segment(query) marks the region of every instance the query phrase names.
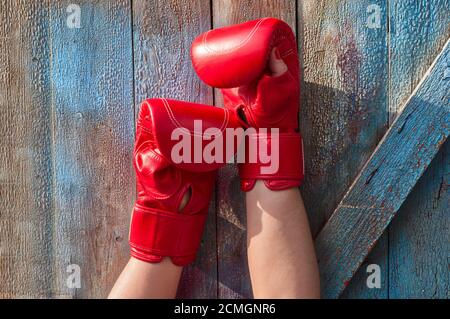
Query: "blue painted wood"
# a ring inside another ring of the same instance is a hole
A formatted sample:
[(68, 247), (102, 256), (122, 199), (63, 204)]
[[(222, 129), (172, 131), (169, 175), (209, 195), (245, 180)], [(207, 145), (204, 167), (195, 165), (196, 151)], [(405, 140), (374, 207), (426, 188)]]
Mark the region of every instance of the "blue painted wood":
[(449, 134), (450, 110), (448, 84), (448, 78), (445, 74), (450, 53), (448, 41), (435, 63), (405, 105), (402, 112), (386, 134), (374, 153), (364, 167), (330, 219), (316, 239), (319, 264), (323, 275), (322, 284), (324, 297), (338, 297), (394, 216)]
[[(449, 229), (449, 220), (448, 174), (450, 169), (449, 142), (447, 142), (430, 165), (402, 207), (389, 228), (389, 298), (449, 298), (450, 273), (448, 269), (448, 254), (450, 250)], [(390, 46), (391, 56), (390, 107), (392, 118), (396, 115), (399, 105), (405, 100), (450, 35), (450, 4), (447, 0), (421, 1), (390, 0), (390, 21), (391, 29)]]
[[(201, 84), (192, 67), (189, 53), (191, 44), (197, 35), (210, 29), (210, 1), (203, 0), (189, 1), (149, 1), (133, 2), (133, 11), (134, 67), (136, 115), (138, 114), (140, 102), (149, 97), (164, 97), (208, 104), (212, 104), (213, 100), (212, 89)], [(178, 298), (217, 298), (217, 256), (215, 207), (212, 203), (199, 252), (195, 262), (184, 269), (178, 292)]]
[[(72, 2), (50, 2), (51, 72), (52, 88), (51, 92), (53, 159), (54, 216), (52, 234), (54, 293), (59, 296), (76, 297), (106, 297), (109, 291), (129, 257), (128, 238), (129, 219), (134, 200), (134, 177), (131, 157), (134, 138), (131, 13), (129, 1), (99, 2), (80, 2), (81, 28), (68, 28), (66, 7)], [(67, 267), (71, 264), (79, 265), (81, 272), (81, 286), (78, 290), (67, 287)]]
[(390, 116), (391, 122), (394, 120), (400, 108), (413, 90), (444, 45), (450, 35), (450, 4), (448, 0), (389, 0), (390, 24), (390, 87), (389, 94)]
[[(389, 265), (388, 254), (389, 250), (388, 242), (389, 244), (387, 233), (384, 233), (364, 260), (353, 276), (340, 297), (344, 299), (387, 299), (389, 290)], [(374, 265), (378, 266), (380, 271), (380, 287), (369, 287), (367, 284), (368, 277), (374, 273), (372, 268)]]
[[(317, 235), (376, 146), (387, 128), (387, 90), (388, 58), (386, 8), (386, 1), (335, 1), (302, 2), (300, 25), (304, 35), (302, 39), (303, 73), (303, 86), (300, 128), (304, 137), (306, 176), (302, 190), (312, 226), (313, 234)], [(367, 26), (370, 15), (367, 11), (371, 5), (376, 5), (379, 10), (380, 28)]]
[[(387, 2), (383, 0), (377, 1), (298, 1), (300, 43), (303, 62), (302, 104), (300, 118), (300, 128), (304, 138), (306, 175), (305, 182), (301, 188), (314, 236), (320, 231), (387, 129), (388, 117), (387, 91), (388, 87), (388, 61)], [(387, 286), (383, 285), (382, 289), (368, 290), (365, 284), (366, 272), (362, 270), (357, 279), (351, 283), (345, 297), (352, 298), (383, 298), (387, 296)], [(370, 261), (382, 265), (382, 277), (387, 279), (387, 240), (383, 238), (380, 243), (380, 247), (369, 256)]]
[(400, 210), (398, 215), (391, 224), (389, 235), (389, 298), (428, 298), (450, 299), (450, 291), (449, 252), (450, 248), (450, 194), (448, 189), (450, 182), (450, 143), (448, 139), (426, 171)]
[[(390, 58), (389, 63), (389, 113), (391, 122), (395, 119), (397, 112), (419, 81), (424, 73), (441, 49), (450, 34), (448, 27), (450, 21), (449, 14), (450, 7), (447, 0), (428, 1), (406, 0), (390, 0), (389, 5), (389, 22), (390, 26), (389, 39)], [(366, 266), (370, 263), (378, 264), (383, 269), (389, 269), (390, 273), (382, 273), (382, 287), (389, 282), (389, 296), (398, 296), (395, 289), (401, 289), (401, 285), (410, 286), (410, 295), (422, 291), (422, 298), (438, 297), (432, 284), (428, 285), (424, 282), (433, 283), (445, 260), (437, 260), (433, 263), (427, 262), (427, 253), (419, 254), (405, 249), (409, 244), (397, 242), (398, 238), (408, 237), (407, 242), (417, 242), (414, 233), (409, 233), (408, 229), (414, 229), (413, 223), (420, 224), (424, 234), (421, 238), (420, 246), (425, 250), (445, 250), (446, 246), (431, 247), (437, 238), (446, 236), (442, 233), (434, 231), (435, 224), (419, 213), (410, 209), (405, 213), (403, 208), (398, 212), (400, 220), (408, 219), (411, 227), (405, 228), (402, 222), (394, 223), (379, 241), (353, 278), (348, 288), (344, 292), (342, 296), (352, 298), (367, 298), (369, 293), (377, 290), (367, 288), (365, 282), (367, 277)], [(413, 259), (408, 263), (410, 267), (423, 269), (420, 276), (428, 276), (429, 280), (420, 280), (415, 276), (404, 276), (405, 273), (415, 273), (406, 267), (398, 268), (399, 262), (388, 266), (388, 254), (391, 260), (396, 259)], [(430, 196), (429, 192), (417, 192), (410, 196), (404, 206), (408, 206), (408, 201), (417, 200), (421, 203), (434, 201), (434, 196)], [(379, 251), (379, 245), (389, 247), (386, 238), (390, 236), (389, 249), (389, 255), (386, 249), (383, 253), (387, 258), (377, 260), (372, 258), (373, 252)], [(432, 164), (425, 174), (436, 169)], [(438, 186), (441, 181), (436, 178), (432, 182)], [(422, 288), (412, 289), (415, 285), (422, 285)], [(355, 285), (359, 287), (355, 292), (351, 291)], [(432, 186), (422, 186), (421, 189), (428, 189)], [(431, 214), (440, 214), (432, 210)], [(430, 228), (427, 233), (425, 225)], [(420, 260), (420, 256), (424, 256), (424, 260)], [(406, 233), (401, 236), (398, 232)], [(384, 296), (388, 296), (387, 289)], [(427, 206), (436, 206), (431, 203)], [(398, 278), (398, 274), (404, 274)], [(443, 244), (448, 241), (442, 240)]]
[[(293, 0), (251, 2), (218, 0), (133, 2), (129, 1), (80, 1), (81, 28), (69, 29), (66, 22), (68, 1), (27, 2), (6, 0), (0, 3), (0, 133), (0, 283), (0, 297), (102, 297), (106, 295), (128, 257), (127, 237), (131, 207), (134, 200), (134, 176), (130, 160), (137, 103), (147, 96), (165, 96), (206, 103), (213, 103), (213, 93), (197, 79), (190, 65), (188, 53), (192, 38), (209, 28), (268, 15), (277, 16), (297, 26), (304, 66), (301, 125), (305, 138), (308, 176), (302, 190), (315, 234), (319, 232), (390, 123), (449, 36), (449, 7), (448, 0), (298, 1), (297, 13)], [(424, 146), (416, 144), (422, 162), (420, 168), (412, 169), (403, 144), (377, 152), (386, 154), (386, 160), (398, 153), (398, 159), (390, 166), (403, 165), (403, 171), (413, 170), (409, 180), (403, 175), (394, 183), (382, 166), (368, 184), (356, 183), (333, 218), (324, 230), (335, 242), (317, 240), (322, 269), (335, 269), (325, 272), (326, 296), (337, 296), (358, 264), (363, 263), (343, 294), (349, 298), (420, 297), (448, 298), (449, 284), (448, 259), (448, 141), (443, 147), (403, 205), (390, 230), (388, 265), (387, 238), (382, 237), (369, 256), (362, 259), (406, 195), (411, 182), (424, 170), (431, 153), (432, 139), (424, 138)], [(200, 254), (195, 264), (185, 270), (178, 297), (251, 297), (245, 249), (245, 212), (234, 168), (229, 167), (221, 172), (216, 200), (212, 207)], [(382, 271), (382, 290), (367, 290), (365, 266), (370, 263), (380, 264)], [(82, 289), (70, 289), (66, 286), (67, 266), (73, 263), (81, 267)], [(380, 28), (367, 28), (368, 6), (380, 7)], [(410, 101), (434, 116), (443, 109), (430, 109), (435, 98), (428, 92), (424, 101)], [(397, 140), (414, 125), (420, 135), (425, 124), (411, 113)], [(389, 196), (381, 186), (391, 184), (398, 194)], [(367, 199), (363, 196), (378, 190), (380, 197)], [(389, 34), (385, 16), (391, 15)], [(385, 208), (381, 207), (380, 198), (385, 198)], [(391, 60), (387, 61), (388, 42)], [(133, 76), (137, 83), (133, 92)]]
[(44, 3), (28, 1), (0, 1), (0, 174), (0, 298), (44, 298), (53, 296), (53, 250), (51, 245), (53, 228), (52, 221), (52, 191), (51, 138), (50, 80), (49, 28), (48, 9)]

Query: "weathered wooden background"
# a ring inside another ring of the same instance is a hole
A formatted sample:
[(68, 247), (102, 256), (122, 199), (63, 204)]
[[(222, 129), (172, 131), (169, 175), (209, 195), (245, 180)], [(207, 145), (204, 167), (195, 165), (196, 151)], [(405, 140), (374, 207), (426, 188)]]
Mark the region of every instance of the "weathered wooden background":
[[(196, 35), (211, 28), (267, 16), (282, 18), (296, 30), (303, 69), (301, 127), (305, 142), (307, 176), (302, 190), (314, 235), (319, 233), (411, 93), (450, 36), (450, 0), (270, 0), (250, 1), (242, 0), (64, 1), (0, 0), (0, 298), (105, 297), (128, 258), (128, 225), (135, 194), (131, 155), (134, 138), (134, 122), (141, 99), (159, 96), (220, 105), (220, 96), (199, 81), (192, 68), (189, 57), (190, 44)], [(344, 291), (343, 298), (448, 298), (450, 289), (449, 260), (449, 185), (450, 147), (446, 141), (390, 225)], [(243, 298), (252, 296), (246, 260), (244, 203), (234, 165), (221, 170), (200, 253), (195, 264), (185, 269), (179, 291), (179, 297), (206, 298)], [(369, 289), (366, 285), (368, 264), (378, 264), (381, 269), (381, 289)], [(81, 288), (69, 288), (66, 283), (73, 264), (81, 268)], [(80, 27), (72, 27), (77, 8), (74, 4), (80, 7)]]

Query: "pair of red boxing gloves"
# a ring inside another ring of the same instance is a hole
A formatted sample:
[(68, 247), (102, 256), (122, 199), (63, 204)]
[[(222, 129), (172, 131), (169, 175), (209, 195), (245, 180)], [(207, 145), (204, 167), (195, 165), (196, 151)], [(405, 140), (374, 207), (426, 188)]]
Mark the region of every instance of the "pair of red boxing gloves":
[[(299, 64), (295, 37), (290, 27), (283, 21), (271, 17), (209, 31), (196, 38), (192, 45), (191, 56), (195, 71), (204, 82), (213, 87), (221, 88), (224, 99), (225, 108), (165, 99), (147, 99), (142, 103), (137, 124), (134, 163), (136, 172), (138, 196), (133, 211), (130, 229), (131, 256), (147, 262), (159, 262), (165, 257), (170, 257), (175, 265), (183, 266), (193, 261), (199, 246), (215, 181), (216, 171), (235, 155), (239, 147), (243, 146), (243, 163), (238, 164), (242, 191), (249, 191), (254, 187), (256, 180), (262, 180), (270, 190), (280, 190), (299, 186), (303, 178), (303, 150), (301, 137), (298, 130), (299, 94)], [(276, 164), (276, 170), (264, 170), (264, 164), (258, 155), (250, 154), (259, 148), (270, 149)], [(273, 74), (269, 63), (273, 60), (283, 60), (285, 70), (280, 74)], [(244, 136), (227, 134), (229, 129), (244, 132)]]

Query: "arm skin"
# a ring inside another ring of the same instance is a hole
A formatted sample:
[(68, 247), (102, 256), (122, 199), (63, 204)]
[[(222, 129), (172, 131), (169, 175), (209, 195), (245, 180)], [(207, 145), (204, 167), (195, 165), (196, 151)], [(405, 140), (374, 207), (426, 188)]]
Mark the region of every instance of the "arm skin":
[[(318, 267), (313, 242), (303, 201), (298, 188), (293, 188), (280, 191), (273, 191), (265, 187), (263, 182), (257, 181), (254, 188), (246, 194), (247, 220), (247, 238), (248, 260), (254, 298), (320, 298), (320, 283)], [(269, 65), (273, 77), (281, 75), (288, 70), (283, 60), (277, 58), (276, 49), (272, 50)]]
[(257, 181), (255, 187), (246, 194), (247, 218), (247, 236), (248, 260), (254, 298), (320, 298), (320, 292), (319, 275), (313, 242), (304, 205), (299, 190), (295, 188), (279, 191), (273, 191), (266, 188), (263, 182)]
[(177, 266), (172, 263), (169, 258), (165, 258), (161, 263), (148, 263), (131, 257), (121, 274), (117, 280), (108, 297), (110, 299), (143, 299), (163, 298), (170, 299), (175, 298), (179, 281), (183, 267)]
[[(131, 257), (109, 294), (108, 299), (171, 299), (175, 298), (183, 267), (174, 265), (169, 258), (165, 258), (159, 263), (150, 263), (139, 260), (135, 258)], [(189, 201), (191, 194), (189, 190), (183, 197), (179, 209), (181, 211)]]
[[(301, 196), (297, 188), (280, 191), (272, 191), (266, 188), (263, 182), (257, 181), (253, 190), (246, 194), (247, 216), (247, 233), (248, 259), (254, 298), (320, 298), (318, 268), (306, 213)], [(147, 263), (131, 257), (128, 263), (119, 277), (109, 295), (109, 299), (124, 298), (175, 298), (182, 267), (174, 265), (169, 258), (165, 258), (161, 263)]]

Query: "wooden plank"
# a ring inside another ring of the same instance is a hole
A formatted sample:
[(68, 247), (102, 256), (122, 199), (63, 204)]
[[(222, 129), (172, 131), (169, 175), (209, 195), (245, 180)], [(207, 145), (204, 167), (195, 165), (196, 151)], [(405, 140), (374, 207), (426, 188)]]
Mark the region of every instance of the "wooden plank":
[(390, 120), (393, 121), (397, 115), (400, 108), (416, 86), (450, 36), (450, 8), (448, 0), (435, 0), (431, 1), (423, 0), (390, 0), (389, 10), (390, 14), (390, 88), (389, 92)]
[[(133, 2), (133, 13), (134, 65), (136, 116), (141, 101), (149, 97), (164, 97), (209, 104), (213, 103), (212, 90), (206, 86), (201, 84), (192, 67), (189, 53), (191, 44), (197, 35), (211, 28), (210, 13), (210, 4), (209, 0), (181, 1), (172, 0), (170, 1), (143, 1)], [(217, 298), (217, 264), (216, 241), (216, 225), (214, 204), (212, 204), (200, 250), (194, 264), (185, 268), (178, 292), (178, 298)]]
[[(385, 0), (343, 1), (330, 1), (298, 1), (299, 9), (299, 30), (303, 69), (302, 94), (302, 105), (300, 117), (300, 128), (304, 138), (306, 175), (304, 184), (301, 189), (311, 225), (314, 238), (329, 218), (343, 196), (387, 129), (388, 117), (387, 89), (388, 69), (387, 5)], [(355, 281), (349, 286), (346, 298), (384, 298), (387, 294), (387, 286), (383, 284), (382, 289), (367, 289), (365, 281), (367, 274), (363, 269)], [(387, 239), (380, 239), (379, 247), (369, 257), (367, 262), (387, 265)], [(382, 278), (387, 278), (387, 267), (382, 267)]]
[[(380, 238), (353, 276), (348, 285), (344, 290), (339, 298), (346, 299), (387, 299), (389, 296), (389, 286), (390, 282), (388, 281), (389, 273), (389, 261), (388, 257), (389, 249), (388, 245), (390, 240), (385, 232)], [(379, 266), (380, 283), (380, 287), (368, 287), (367, 283), (368, 277), (374, 273), (372, 268), (374, 265)]]
[[(133, 114), (131, 6), (130, 1), (79, 1), (81, 20), (80, 28), (70, 28), (67, 22), (67, 8), (72, 1), (51, 2), (50, 16), (53, 138), (53, 158), (54, 216), (52, 233), (53, 239), (52, 243), (54, 264), (54, 293), (58, 296), (84, 298), (106, 296), (129, 257), (129, 249), (127, 243), (129, 220), (134, 200), (134, 176), (132, 168), (132, 150), (134, 138), (134, 118)], [(75, 264), (80, 267), (81, 285), (79, 289), (69, 288), (66, 283), (68, 278), (67, 265)]]
[[(82, 29), (68, 29), (65, 23), (69, 1), (53, 3), (50, 12), (48, 2), (8, 1), (0, 2), (0, 106), (5, 112), (0, 113), (0, 168), (0, 230), (0, 297), (104, 297), (129, 255), (126, 240), (134, 187), (130, 156), (133, 132), (130, 1), (81, 3)], [(384, 19), (380, 29), (365, 28), (368, 4), (379, 4), (382, 18), (386, 14), (385, 1), (333, 2), (298, 1), (300, 46), (305, 54), (304, 67), (302, 129), (307, 148), (307, 170), (311, 172), (302, 190), (315, 234), (319, 231), (386, 128), (385, 68), (381, 63), (385, 56), (385, 42), (378, 31), (386, 32)], [(404, 204), (390, 231), (390, 297), (448, 297), (447, 248), (441, 244), (448, 242), (448, 219), (445, 214), (448, 206), (448, 141)], [(161, 95), (207, 103), (213, 102), (211, 91), (199, 82), (192, 71), (187, 53), (193, 36), (210, 28), (209, 1), (182, 3), (173, 0), (165, 8), (165, 3), (134, 3), (136, 58), (136, 103), (149, 96)], [(213, 203), (199, 258), (195, 265), (186, 269), (180, 289), (179, 297), (251, 297), (245, 249), (245, 209), (234, 169), (230, 166), (221, 171), (217, 197), (218, 214), (219, 264), (216, 260), (216, 223)], [(390, 0), (391, 73), (389, 103), (391, 121), (449, 35), (447, 1)], [(268, 15), (279, 16), (295, 26), (293, 2), (277, 1), (246, 2), (214, 1), (214, 27)], [(346, 297), (386, 297), (385, 280), (381, 291), (365, 289), (366, 268), (362, 266), (346, 291)], [(73, 263), (80, 264), (82, 272), (82, 290), (68, 289), (66, 266)], [(376, 263), (386, 270), (386, 242), (384, 238), (362, 264)], [(366, 89), (376, 92), (373, 98), (366, 98)], [(363, 105), (368, 114), (355, 112)], [(355, 62), (364, 71), (351, 69)], [(357, 143), (364, 149), (354, 148), (355, 131)], [(375, 125), (367, 129), (365, 120)], [(215, 283), (219, 275), (220, 287)]]
[[(447, 141), (407, 199), (389, 228), (389, 298), (449, 298), (450, 275), (448, 271), (449, 231), (448, 205), (449, 201), (448, 186), (449, 157), (450, 145)], [(391, 30), (390, 45), (391, 58), (390, 64), (391, 76), (389, 97), (390, 102), (391, 120), (396, 114), (399, 106), (408, 96), (450, 35), (450, 7), (446, 0), (426, 1), (403, 1), (395, 0), (390, 2), (390, 22)]]
[(323, 275), (322, 284), (325, 297), (338, 297), (346, 285), (394, 216), (449, 134), (450, 109), (449, 100), (447, 62), (450, 57), (449, 40), (421, 82), (406, 103), (402, 112), (388, 131), (367, 163), (364, 167), (330, 219), (316, 239), (319, 263)]
[[(217, 196), (216, 200), (217, 214), (218, 274), (219, 285), (218, 298), (248, 298), (252, 296), (250, 279), (247, 260), (245, 195), (240, 190), (239, 179), (235, 165), (229, 165), (220, 171), (217, 188)], [(284, 0), (271, 1), (267, 0), (256, 1), (234, 0), (213, 0), (213, 24), (215, 28), (270, 16), (282, 19), (292, 26), (294, 32), (296, 29), (296, 9), (294, 1)], [(216, 105), (222, 105), (221, 94), (216, 93)]]
[[(313, 234), (317, 234), (326, 222), (360, 169), (373, 151), (387, 128), (387, 82), (388, 64), (386, 10), (385, 1), (334, 1), (304, 1), (301, 8), (302, 16), (299, 20), (303, 25), (303, 86), (301, 120), (301, 130), (304, 137), (306, 178), (302, 191), (310, 218)], [(374, 4), (378, 5), (381, 19), (380, 28), (368, 28), (367, 23), (368, 16), (367, 7)]]
[(46, 2), (18, 1), (0, 1), (0, 136), (0, 294), (0, 298), (19, 298), (48, 297), (52, 295), (52, 203), (51, 126), (50, 101), (48, 8)]
[(400, 210), (398, 215), (391, 224), (389, 235), (389, 298), (448, 299), (450, 290), (449, 254), (450, 232), (449, 204), (450, 200), (448, 188), (450, 181), (450, 143), (448, 140), (436, 156), (424, 175), (419, 181)]

